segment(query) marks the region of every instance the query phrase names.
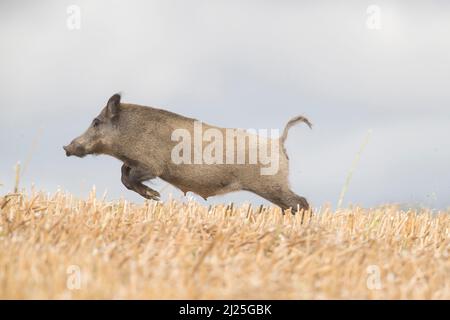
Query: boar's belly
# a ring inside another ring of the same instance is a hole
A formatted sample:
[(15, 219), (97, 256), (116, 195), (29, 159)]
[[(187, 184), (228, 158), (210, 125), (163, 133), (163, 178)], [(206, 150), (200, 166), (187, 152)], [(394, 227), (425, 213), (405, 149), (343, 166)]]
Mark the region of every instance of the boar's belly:
[(199, 168), (194, 165), (180, 165), (177, 170), (173, 170), (170, 174), (162, 175), (160, 178), (175, 186), (185, 193), (189, 192), (193, 192), (201, 196), (206, 199), (211, 196), (227, 193), (233, 191), (241, 190), (240, 184), (233, 173), (221, 170), (213, 165), (199, 170)]

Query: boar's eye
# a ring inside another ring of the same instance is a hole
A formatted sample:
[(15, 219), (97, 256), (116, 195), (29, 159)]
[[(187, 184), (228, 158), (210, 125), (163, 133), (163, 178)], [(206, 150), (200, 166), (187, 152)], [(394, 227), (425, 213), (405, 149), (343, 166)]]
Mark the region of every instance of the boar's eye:
[(93, 120), (92, 125), (95, 129), (96, 126), (97, 128), (100, 123), (100, 120), (96, 118), (96, 119)]

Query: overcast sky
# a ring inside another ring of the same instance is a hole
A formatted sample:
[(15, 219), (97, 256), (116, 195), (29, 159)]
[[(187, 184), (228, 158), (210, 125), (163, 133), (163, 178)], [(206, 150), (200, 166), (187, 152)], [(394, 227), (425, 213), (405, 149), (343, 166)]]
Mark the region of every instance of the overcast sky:
[[(59, 188), (84, 198), (94, 184), (100, 196), (106, 189), (110, 200), (123, 198), (138, 202), (143, 199), (121, 186), (119, 161), (108, 157), (66, 158), (62, 146), (84, 131), (112, 94), (121, 90), (123, 101), (160, 107), (220, 126), (263, 129), (282, 128), (291, 117), (300, 114), (307, 116), (315, 125), (312, 131), (301, 125), (291, 129), (287, 145), (291, 168), (290, 178), (293, 189), (316, 206), (328, 203), (335, 206), (352, 163), (369, 129), (372, 133), (354, 172), (343, 204), (373, 206), (387, 203), (444, 208), (450, 206), (450, 5), (447, 1), (112, 1), (0, 1), (0, 184), (0, 194), (11, 191), (14, 180), (13, 166), (16, 162), (27, 163), (21, 185), (28, 188), (34, 183), (36, 188), (52, 192)], [(200, 203), (237, 202), (267, 203), (256, 196), (241, 192), (209, 199)], [(71, 30), (67, 24), (69, 5), (80, 7), (80, 29)], [(183, 198), (180, 192), (157, 180), (153, 187), (162, 191), (163, 201), (171, 194), (176, 198)], [(380, 29), (368, 28), (367, 20), (374, 15), (366, 10), (374, 4), (380, 11)]]

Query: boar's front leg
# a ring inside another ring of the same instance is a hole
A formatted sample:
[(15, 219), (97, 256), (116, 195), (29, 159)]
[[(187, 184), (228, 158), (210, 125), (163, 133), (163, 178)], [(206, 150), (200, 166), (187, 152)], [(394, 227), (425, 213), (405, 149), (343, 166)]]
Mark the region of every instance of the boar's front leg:
[(143, 184), (142, 181), (148, 180), (150, 179), (149, 174), (137, 168), (130, 167), (124, 164), (121, 169), (122, 174), (121, 179), (122, 182), (126, 187), (128, 189), (136, 192), (145, 198), (158, 201), (160, 196), (158, 192)]

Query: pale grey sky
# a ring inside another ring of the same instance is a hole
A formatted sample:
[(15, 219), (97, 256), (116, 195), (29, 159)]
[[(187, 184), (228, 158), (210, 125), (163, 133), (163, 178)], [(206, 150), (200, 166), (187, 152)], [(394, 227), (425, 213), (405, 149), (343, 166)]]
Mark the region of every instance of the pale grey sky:
[[(306, 115), (315, 124), (312, 131), (302, 126), (292, 129), (287, 144), (291, 162), (290, 179), (294, 190), (317, 207), (327, 202), (335, 206), (353, 159), (370, 128), (372, 134), (353, 176), (344, 202), (370, 206), (393, 202), (412, 206), (423, 205), (439, 208), (448, 207), (450, 196), (450, 89), (450, 4), (446, 1), (259, 1), (4, 1), (0, 2), (0, 184), (0, 194), (12, 189), (14, 178), (13, 166), (18, 161), (25, 162), (36, 138), (38, 142), (23, 178), (22, 185), (28, 188), (33, 182), (37, 188), (52, 192), (59, 188), (84, 198), (94, 184), (99, 194), (108, 189), (108, 199), (124, 198), (139, 202), (143, 199), (122, 187), (120, 180), (120, 162), (109, 157), (66, 158), (61, 147), (83, 131), (113, 93), (123, 91), (123, 101), (162, 107), (219, 126), (249, 128), (282, 128), (290, 117), (300, 114)], [(256, 205), (266, 201), (244, 192), (212, 198), (205, 203), (253, 201)], [(381, 11), (381, 30), (370, 30), (366, 25), (368, 5), (377, 5)], [(67, 29), (67, 8), (76, 4), (81, 10), (81, 30)], [(163, 200), (171, 193), (178, 198), (182, 194), (173, 188), (164, 188)], [(166, 183), (156, 181), (155, 188), (162, 189)]]

